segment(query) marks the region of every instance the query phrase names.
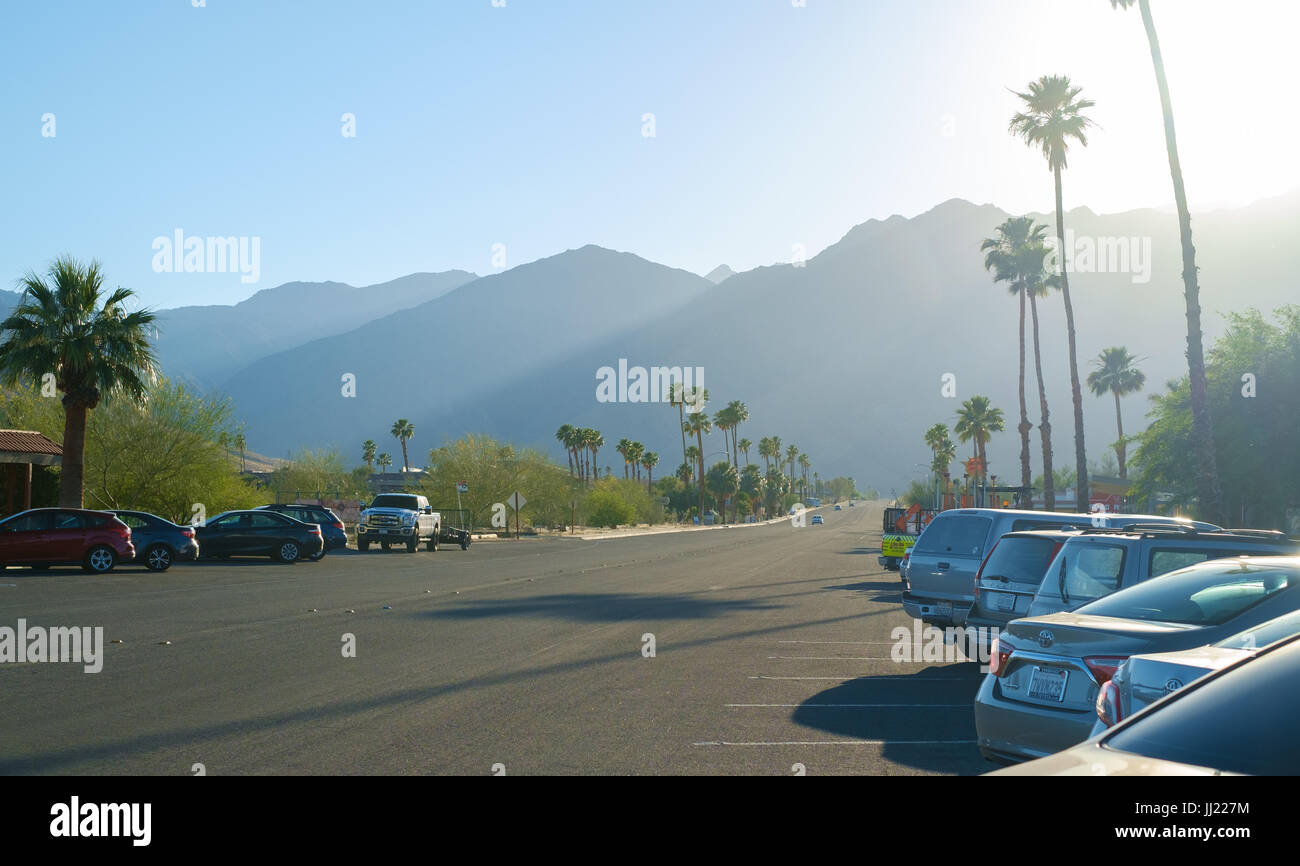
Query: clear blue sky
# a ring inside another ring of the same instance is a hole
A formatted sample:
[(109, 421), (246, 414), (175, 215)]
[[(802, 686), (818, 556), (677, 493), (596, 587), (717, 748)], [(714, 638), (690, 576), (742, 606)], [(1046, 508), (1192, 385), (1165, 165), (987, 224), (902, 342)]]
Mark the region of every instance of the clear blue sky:
[[(812, 0), (802, 9), (785, 0), (551, 0), (388, 2), (250, 0), (79, 2), (49, 1), (9, 6), (1, 40), (0, 134), (5, 142), (5, 231), (0, 232), (0, 282), (7, 284), (62, 252), (102, 259), (113, 283), (133, 287), (153, 307), (234, 302), (287, 280), (340, 280), (360, 286), (420, 270), (492, 271), (492, 244), (505, 243), (510, 266), (593, 242), (701, 273), (724, 261), (739, 270), (788, 259), (796, 242), (815, 253), (867, 218), (918, 213), (957, 195), (1018, 211), (1050, 208), (1050, 180), (1038, 157), (1004, 133), (1016, 100), (1008, 91), (1043, 73), (1069, 73), (1098, 103), (1100, 130), (1067, 175), (1067, 203), (1103, 212), (1166, 204), (1171, 197), (1149, 57), (1138, 13), (1114, 13), (1106, 0)], [(1297, 187), (1296, 112), (1278, 109), (1272, 82), (1289, 80), (1298, 4), (1157, 0), (1193, 203), (1242, 203)], [(261, 280), (247, 286), (231, 275), (154, 274), (152, 240), (179, 227), (190, 235), (260, 236)], [(340, 135), (344, 112), (356, 114), (356, 138)], [(40, 136), (45, 113), (56, 115), (57, 137)], [(640, 135), (646, 112), (656, 114), (657, 137)]]

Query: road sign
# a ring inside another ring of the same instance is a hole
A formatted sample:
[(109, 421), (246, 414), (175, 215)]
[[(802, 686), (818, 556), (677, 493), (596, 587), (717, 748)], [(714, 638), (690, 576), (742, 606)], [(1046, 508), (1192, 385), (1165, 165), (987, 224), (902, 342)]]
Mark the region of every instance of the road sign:
[(457, 493), (468, 493), (468, 484), (463, 481), (459, 481), (456, 486), (457, 486)]
[(517, 512), (526, 504), (527, 500), (519, 492), (515, 492), (507, 499), (507, 503)]

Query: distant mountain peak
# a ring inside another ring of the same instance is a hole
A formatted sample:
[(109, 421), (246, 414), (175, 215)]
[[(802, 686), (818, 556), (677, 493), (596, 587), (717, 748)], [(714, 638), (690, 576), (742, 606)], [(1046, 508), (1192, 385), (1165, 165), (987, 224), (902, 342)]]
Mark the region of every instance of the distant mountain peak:
[(711, 282), (717, 284), (722, 282), (735, 274), (735, 271), (725, 264), (721, 264), (704, 276)]

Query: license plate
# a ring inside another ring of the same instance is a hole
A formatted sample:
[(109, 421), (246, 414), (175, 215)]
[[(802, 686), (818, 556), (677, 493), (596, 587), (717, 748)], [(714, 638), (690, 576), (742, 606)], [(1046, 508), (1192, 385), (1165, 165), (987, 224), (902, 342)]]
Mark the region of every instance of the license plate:
[(1013, 594), (1007, 593), (1000, 593), (995, 597), (996, 608), (998, 611), (1005, 612), (1014, 611), (1016, 602), (1016, 598)]
[(1063, 702), (1068, 675), (1068, 671), (1063, 670), (1045, 669), (1035, 667), (1033, 671), (1029, 685), (1028, 693), (1031, 698), (1048, 701)]

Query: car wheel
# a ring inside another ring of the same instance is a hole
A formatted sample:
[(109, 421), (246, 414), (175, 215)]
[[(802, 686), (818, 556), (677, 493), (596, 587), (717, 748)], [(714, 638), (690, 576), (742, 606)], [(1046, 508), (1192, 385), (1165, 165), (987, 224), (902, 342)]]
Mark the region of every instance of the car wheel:
[(171, 565), (173, 561), (173, 554), (171, 549), (168, 545), (159, 543), (147, 548), (144, 555), (144, 563), (148, 570), (158, 572), (166, 571)]
[(390, 542), (381, 542), (381, 549), (387, 552), (390, 548)]
[(319, 561), (325, 557), (327, 553), (327, 549), (323, 546), (320, 550), (308, 557), (307, 556), (307, 561), (311, 562), (315, 562)]
[(369, 550), (370, 542), (365, 540), (359, 540), (357, 544), (358, 550), (362, 552), (366, 552)]
[(440, 528), (435, 528), (434, 533), (427, 543), (429, 550), (435, 552), (439, 549), (440, 537)]
[(419, 540), (418, 533), (413, 533), (412, 537), (406, 544), (406, 549), (408, 553), (416, 553), (419, 546)]
[(466, 539), (461, 541), (461, 548), (463, 551), (467, 551), (470, 543), (468, 539)]
[(117, 557), (115, 551), (106, 545), (99, 545), (89, 550), (83, 562), (83, 567), (86, 571), (97, 574), (105, 574), (111, 571), (116, 563)]
[(298, 544), (293, 541), (283, 541), (280, 546), (277, 553), (277, 558), (282, 562), (295, 562), (300, 556), (300, 549)]

